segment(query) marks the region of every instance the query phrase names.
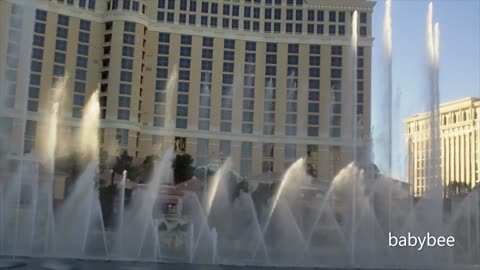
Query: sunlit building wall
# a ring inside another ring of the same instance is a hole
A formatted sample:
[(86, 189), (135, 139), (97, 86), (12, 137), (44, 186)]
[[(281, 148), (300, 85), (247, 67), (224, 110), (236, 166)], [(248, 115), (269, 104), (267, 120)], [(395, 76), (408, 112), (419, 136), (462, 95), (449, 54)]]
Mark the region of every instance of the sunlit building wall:
[[(33, 45), (28, 82), (28, 97), (19, 108), (26, 106), (28, 113), (24, 152), (41, 148), (43, 117), (49, 109), (50, 90), (58, 78), (68, 74), (69, 80), (61, 112), (59, 155), (67, 154), (74, 143), (83, 108), (92, 92), (98, 87), (100, 91), (101, 117), (101, 147), (111, 155), (126, 151), (134, 157), (143, 158), (152, 154), (160, 154), (166, 145), (175, 145), (177, 151), (184, 151), (192, 155), (198, 165), (232, 156), (236, 170), (245, 176), (282, 171), (297, 158), (305, 156), (320, 179), (330, 179), (346, 164), (352, 160), (353, 109), (358, 110), (361, 141), (370, 137), (372, 24), (373, 1), (357, 0), (345, 1), (323, 0), (202, 1), (188, 0), (57, 0), (53, 1), (39, 0), (33, 27)], [(354, 9), (359, 11), (359, 42), (356, 81), (358, 89), (357, 105), (353, 104), (353, 62), (350, 57), (351, 19)], [(0, 2), (2, 40), (8, 40), (14, 0)], [(2, 63), (9, 61), (4, 57), (8, 42), (1, 42)], [(2, 68), (0, 77), (3, 81), (8, 71)], [(12, 147), (11, 154), (18, 154), (18, 147)], [(13, 115), (11, 119), (15, 124), (18, 119)]]
[[(440, 105), (440, 165), (442, 184), (444, 191), (444, 195), (466, 192), (471, 189), (480, 181), (479, 162), (479, 131), (480, 99), (470, 97), (446, 103)], [(430, 113), (424, 113), (410, 117), (405, 120), (406, 132), (406, 138), (408, 150), (407, 159), (407, 178), (410, 185), (412, 195), (417, 196), (422, 196), (428, 188), (428, 182), (426, 178), (429, 156), (430, 120)]]

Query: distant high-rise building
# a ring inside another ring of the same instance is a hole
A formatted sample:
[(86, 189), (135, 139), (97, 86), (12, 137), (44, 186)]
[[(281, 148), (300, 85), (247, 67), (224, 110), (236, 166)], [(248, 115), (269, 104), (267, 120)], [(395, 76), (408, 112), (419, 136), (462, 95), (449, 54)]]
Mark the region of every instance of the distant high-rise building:
[[(74, 139), (83, 108), (92, 92), (99, 86), (101, 111), (101, 147), (111, 155), (118, 155), (122, 150), (139, 159), (158, 152), (167, 144), (174, 144), (177, 151), (185, 151), (193, 156), (198, 166), (212, 160), (232, 156), (236, 169), (245, 176), (282, 171), (297, 158), (309, 155), (308, 160), (320, 179), (330, 179), (345, 165), (352, 160), (353, 112), (359, 113), (360, 138), (369, 138), (371, 86), (372, 20), (374, 1), (294, 0), (217, 1), (213, 0), (37, 0), (31, 40), (33, 47), (27, 68), (17, 70), (18, 55), (23, 53), (14, 41), (19, 35), (18, 23), (23, 13), (14, 0), (0, 1), (0, 79), (7, 104), (7, 122), (12, 128), (11, 155), (19, 154), (20, 144), (25, 143), (24, 153), (40, 146), (44, 114), (49, 110), (52, 87), (57, 79), (68, 74), (69, 79), (61, 111), (59, 155), (67, 152)], [(352, 14), (356, 9), (359, 15), (358, 70), (354, 76), (350, 54)], [(17, 116), (25, 107), (28, 111), (24, 142), (19, 142), (17, 135), (21, 125)], [(357, 105), (351, 93), (355, 80), (358, 90)], [(28, 88), (28, 95), (21, 99), (21, 92)], [(17, 79), (28, 85), (15, 84)]]
[[(440, 155), (439, 159), (442, 183), (444, 192), (444, 196), (448, 197), (449, 195), (467, 192), (473, 188), (480, 180), (479, 162), (480, 132), (479, 118), (480, 112), (480, 98), (467, 98), (441, 104), (439, 124), (440, 128)], [(424, 113), (410, 117), (405, 120), (406, 130), (406, 137), (408, 150), (407, 159), (407, 178), (410, 185), (412, 195), (421, 197), (428, 188), (427, 170), (428, 166), (429, 154), (430, 122), (430, 113)]]

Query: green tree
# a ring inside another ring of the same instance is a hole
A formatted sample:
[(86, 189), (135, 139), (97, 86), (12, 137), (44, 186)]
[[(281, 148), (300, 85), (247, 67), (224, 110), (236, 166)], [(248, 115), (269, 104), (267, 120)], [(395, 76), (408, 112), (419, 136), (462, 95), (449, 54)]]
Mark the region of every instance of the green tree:
[(232, 201), (233, 201), (239, 197), (242, 191), (246, 193), (249, 192), (249, 182), (243, 179), (239, 182), (238, 183), (235, 179), (234, 181), (235, 189), (234, 187), (233, 192), (231, 196)]
[(192, 178), (194, 175), (195, 168), (192, 165), (194, 161), (194, 160), (191, 155), (190, 155), (186, 153), (184, 154), (177, 154), (172, 164), (172, 167), (174, 175), (174, 181), (175, 185), (186, 181)]
[(444, 187), (444, 193), (445, 197), (451, 198), (454, 197), (460, 197), (465, 196), (470, 192), (472, 191), (472, 187), (468, 184), (465, 182), (452, 181)]
[(109, 185), (105, 187), (100, 187), (99, 192), (99, 197), (101, 208), (105, 226), (109, 227), (113, 226), (114, 222), (114, 209), (115, 199), (117, 195), (118, 191), (116, 185)]
[(74, 185), (76, 180), (80, 175), (84, 169), (86, 165), (85, 159), (84, 161), (81, 157), (78, 153), (73, 153), (69, 155), (62, 157), (56, 159), (55, 164), (55, 171), (59, 172), (63, 172), (67, 174), (65, 186), (65, 191), (67, 195), (69, 194)]
[(139, 171), (138, 182), (141, 183), (147, 183), (152, 174), (154, 169), (155, 163), (160, 158), (156, 155), (151, 155), (146, 157), (138, 170)]
[(103, 172), (108, 169), (108, 163), (107, 165), (108, 159), (108, 153), (104, 150), (102, 150), (99, 154), (99, 165), (98, 165), (100, 173), (101, 172)]
[(124, 151), (120, 156), (116, 157), (116, 160), (112, 168), (115, 173), (119, 174), (123, 174), (123, 170), (124, 172), (126, 170), (128, 174), (128, 178), (132, 180), (136, 179), (137, 173), (137, 169), (134, 167), (133, 162), (133, 157), (128, 155), (127, 151)]

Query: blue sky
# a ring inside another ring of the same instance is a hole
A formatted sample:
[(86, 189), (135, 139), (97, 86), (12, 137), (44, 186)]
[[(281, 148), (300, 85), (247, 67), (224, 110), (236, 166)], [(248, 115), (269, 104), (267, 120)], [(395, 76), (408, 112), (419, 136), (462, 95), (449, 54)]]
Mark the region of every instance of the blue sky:
[[(410, 115), (426, 111), (427, 107), (426, 94), (427, 89), (426, 74), (427, 73), (425, 35), (427, 10), (429, 1), (425, 0), (392, 0), (393, 78), (393, 93), (395, 105), (395, 110), (393, 116), (393, 158), (392, 175), (397, 178), (405, 180), (405, 149), (403, 119)], [(480, 97), (480, 0), (433, 0), (433, 14), (434, 22), (440, 23), (440, 103), (458, 99), (469, 96)], [(372, 63), (372, 121), (374, 141), (374, 159), (380, 168), (384, 168), (381, 146), (381, 137), (384, 127), (380, 116), (386, 109), (381, 100), (382, 91), (385, 87), (384, 80), (385, 61), (383, 57), (383, 27), (385, 0), (378, 0), (374, 10), (373, 19), (373, 34), (375, 38)]]

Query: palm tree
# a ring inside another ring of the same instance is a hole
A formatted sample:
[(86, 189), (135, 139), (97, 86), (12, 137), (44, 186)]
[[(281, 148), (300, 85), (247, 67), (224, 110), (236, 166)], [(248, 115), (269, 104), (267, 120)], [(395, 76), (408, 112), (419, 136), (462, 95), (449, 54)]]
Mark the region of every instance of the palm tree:
[(186, 153), (184, 154), (177, 154), (172, 164), (172, 167), (174, 175), (174, 184), (176, 185), (191, 179), (194, 175), (195, 168), (192, 165), (194, 161), (194, 160), (190, 154)]

